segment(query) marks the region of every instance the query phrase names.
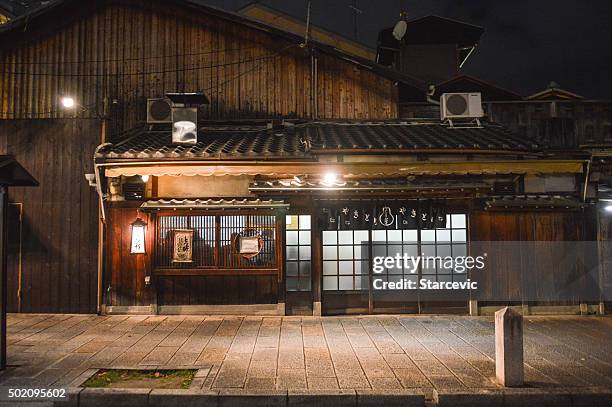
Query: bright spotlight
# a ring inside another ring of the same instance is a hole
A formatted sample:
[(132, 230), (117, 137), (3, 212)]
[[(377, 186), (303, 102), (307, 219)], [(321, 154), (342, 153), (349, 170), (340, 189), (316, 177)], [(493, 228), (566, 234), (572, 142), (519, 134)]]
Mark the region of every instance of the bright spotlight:
[(75, 106), (75, 102), (73, 98), (71, 97), (62, 97), (61, 102), (63, 107), (67, 109), (73, 108)]
[(329, 185), (336, 183), (337, 179), (337, 175), (336, 174), (332, 172), (327, 172), (329, 173), (324, 174), (323, 181), (324, 184)]
[(604, 210), (607, 212), (612, 212), (612, 205), (608, 205), (604, 207)]

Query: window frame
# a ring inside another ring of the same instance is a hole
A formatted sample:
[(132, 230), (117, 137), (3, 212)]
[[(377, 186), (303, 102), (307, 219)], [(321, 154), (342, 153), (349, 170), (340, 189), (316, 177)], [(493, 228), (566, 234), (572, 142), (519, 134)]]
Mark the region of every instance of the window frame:
[[(321, 292), (359, 292), (366, 291), (366, 289), (355, 289), (357, 278), (359, 278), (360, 285), (363, 287), (362, 279), (365, 277), (369, 287), (372, 264), (372, 230), (362, 229), (351, 229), (349, 230), (325, 230), (321, 231)], [(355, 244), (355, 232), (367, 232), (367, 244)], [(352, 274), (342, 274), (340, 268), (342, 263), (351, 262)], [(341, 277), (348, 280), (351, 277), (353, 289), (340, 289), (341, 283)], [(357, 262), (361, 263), (366, 262), (368, 265), (368, 273), (356, 273)], [(335, 236), (335, 243), (325, 244), (324, 232), (332, 232)], [(325, 263), (336, 264), (336, 274), (326, 274), (325, 267)], [(325, 289), (325, 279), (336, 279), (336, 289)], [(335, 249), (336, 254), (335, 258), (325, 258), (325, 247), (330, 247)], [(341, 248), (346, 248), (351, 247), (352, 258), (345, 258), (340, 255)], [(340, 233), (351, 233), (351, 239), (350, 243), (341, 243)], [(355, 255), (357, 246), (361, 248), (359, 259)], [(362, 253), (365, 246), (367, 253)]]
[[(353, 289), (340, 289), (340, 283), (339, 256), (340, 245), (339, 238), (339, 233), (347, 230), (321, 230), (321, 256), (320, 260), (321, 274), (321, 292), (330, 294), (335, 293), (364, 293), (371, 290), (371, 278), (378, 276), (387, 279), (391, 275), (399, 276), (403, 278), (407, 276), (417, 276), (417, 278), (429, 277), (438, 281), (438, 276), (451, 276), (451, 281), (455, 281), (455, 275), (461, 274), (467, 277), (467, 272), (459, 273), (454, 270), (447, 273), (439, 271), (437, 265), (434, 273), (424, 273), (423, 264), (419, 264), (418, 272), (410, 275), (403, 269), (398, 273), (389, 273), (373, 274), (372, 267), (375, 246), (384, 247), (387, 254), (389, 249), (389, 231), (398, 231), (402, 237), (400, 246), (403, 253), (407, 246), (415, 246), (419, 255), (423, 252), (423, 247), (434, 247), (434, 256), (438, 255), (438, 246), (450, 245), (451, 256), (455, 256), (455, 246), (464, 246), (466, 256), (470, 254), (469, 211), (455, 211), (447, 213), (447, 223), (445, 228), (439, 228), (423, 229), (419, 228), (413, 229), (364, 229), (368, 234), (368, 241), (366, 246), (369, 252), (369, 263), (368, 284), (367, 288), (355, 289), (355, 275), (363, 278), (367, 274), (355, 274), (355, 262), (364, 260), (355, 258), (354, 252), (351, 260), (353, 264)], [(336, 248), (336, 260), (338, 267), (335, 275), (326, 275), (324, 269), (326, 261), (334, 261), (334, 259), (325, 259), (325, 246)], [(336, 236), (336, 244), (324, 244), (323, 232), (334, 232)], [(446, 231), (451, 235), (448, 243), (438, 244), (438, 231)], [(325, 289), (325, 277), (336, 277), (337, 289)], [(465, 240), (461, 242), (454, 242), (453, 235), (454, 230), (465, 231)], [(452, 215), (463, 215), (463, 226), (454, 228), (452, 219)], [(431, 242), (422, 242), (422, 231), (432, 231), (435, 239)], [(416, 231), (416, 239), (413, 243), (404, 241), (404, 234), (408, 231)], [(385, 244), (375, 244), (374, 233), (385, 232)], [(355, 230), (351, 230), (353, 234), (352, 246), (354, 251), (354, 235)]]
[[(313, 257), (314, 227), (312, 215), (303, 213), (289, 213), (285, 215), (285, 221), (287, 217), (297, 217), (298, 224), (296, 229), (289, 229), (285, 223), (284, 232), (284, 259), (285, 281), (285, 291), (291, 293), (310, 292), (312, 291), (314, 267), (315, 260)], [(289, 263), (293, 263), (297, 264), (297, 276), (289, 276)], [(288, 248), (297, 248), (297, 259), (288, 259)], [(310, 236), (308, 244), (302, 244), (300, 237), (302, 232), (308, 232)], [(289, 243), (288, 232), (293, 232), (297, 233), (297, 244)], [(301, 253), (302, 247), (308, 247), (310, 254), (308, 259), (301, 259)], [(309, 275), (302, 275), (301, 263), (309, 263)], [(310, 225), (308, 229), (302, 229), (302, 217), (308, 217)], [(289, 279), (295, 279), (297, 283), (297, 289), (289, 289)], [(308, 289), (301, 289), (299, 284), (303, 281), (308, 281)]]
[[(275, 210), (270, 209), (252, 210), (244, 210), (231, 209), (227, 210), (189, 210), (161, 211), (152, 214), (155, 229), (153, 235), (153, 255), (150, 260), (151, 268), (155, 275), (173, 275), (228, 274), (249, 275), (272, 274), (280, 274), (282, 260), (283, 240), (281, 236), (282, 230), (279, 219), (284, 219), (284, 215)], [(214, 216), (214, 240), (215, 244), (213, 260), (215, 264), (209, 265), (198, 265), (190, 264), (180, 267), (160, 265), (158, 260), (160, 255), (160, 238), (159, 234), (160, 218), (170, 216)], [(274, 218), (271, 228), (274, 232), (273, 247), (273, 264), (267, 265), (238, 265), (226, 266), (221, 264), (221, 218), (225, 216), (270, 216)]]

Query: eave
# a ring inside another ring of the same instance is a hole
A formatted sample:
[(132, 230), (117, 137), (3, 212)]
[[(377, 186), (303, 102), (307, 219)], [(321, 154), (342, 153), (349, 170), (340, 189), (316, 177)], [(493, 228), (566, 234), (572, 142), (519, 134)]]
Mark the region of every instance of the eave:
[(106, 177), (146, 175), (155, 176), (239, 176), (259, 176), (290, 177), (303, 175), (322, 176), (327, 173), (333, 172), (347, 179), (396, 176), (423, 175), (481, 175), (512, 174), (582, 174), (589, 160), (518, 160), (512, 161), (500, 160), (498, 161), (481, 161), (433, 162), (429, 161), (400, 163), (329, 163), (286, 161), (282, 162), (266, 161), (231, 161), (225, 162), (209, 161), (139, 162), (106, 162), (97, 165), (104, 168)]

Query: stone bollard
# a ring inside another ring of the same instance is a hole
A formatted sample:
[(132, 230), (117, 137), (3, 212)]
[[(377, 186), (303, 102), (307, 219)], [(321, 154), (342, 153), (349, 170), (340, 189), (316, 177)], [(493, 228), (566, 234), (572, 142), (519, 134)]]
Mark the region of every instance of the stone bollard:
[(495, 344), (496, 366), (496, 376), (499, 383), (506, 387), (511, 387), (522, 386), (524, 382), (523, 349), (523, 316), (511, 308), (507, 307), (495, 313)]

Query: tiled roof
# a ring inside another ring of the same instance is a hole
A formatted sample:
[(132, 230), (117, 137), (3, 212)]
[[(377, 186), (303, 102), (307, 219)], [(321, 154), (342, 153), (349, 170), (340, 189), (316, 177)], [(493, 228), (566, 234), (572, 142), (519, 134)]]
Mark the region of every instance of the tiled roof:
[(525, 151), (534, 150), (538, 148), (535, 142), (513, 133), (499, 125), (487, 124), (482, 127), (451, 127), (437, 123), (319, 123), (305, 128), (306, 132), (312, 140), (313, 150), (433, 150), (439, 149), (444, 150), (456, 149), (475, 150), (504, 150)]
[(476, 153), (480, 152), (531, 153), (538, 151), (539, 146), (530, 140), (515, 134), (498, 125), (487, 124), (482, 127), (450, 127), (439, 123), (375, 122), (351, 123), (319, 122), (309, 122), (269, 130), (261, 126), (245, 126), (203, 127), (198, 130), (198, 143), (191, 146), (171, 144), (170, 129), (141, 130), (119, 143), (101, 147), (96, 154), (97, 158), (116, 159), (254, 159), (312, 158), (316, 154), (340, 152), (368, 153), (381, 152), (409, 153), (414, 152), (455, 152)]
[(171, 141), (171, 134), (169, 130), (140, 131), (120, 143), (103, 147), (97, 152), (97, 156), (106, 158), (159, 159), (224, 159), (251, 158), (256, 159), (290, 158), (302, 157), (307, 155), (305, 146), (297, 134), (273, 133), (259, 127), (231, 127), (202, 128), (198, 129), (198, 143), (194, 145), (173, 145)]

